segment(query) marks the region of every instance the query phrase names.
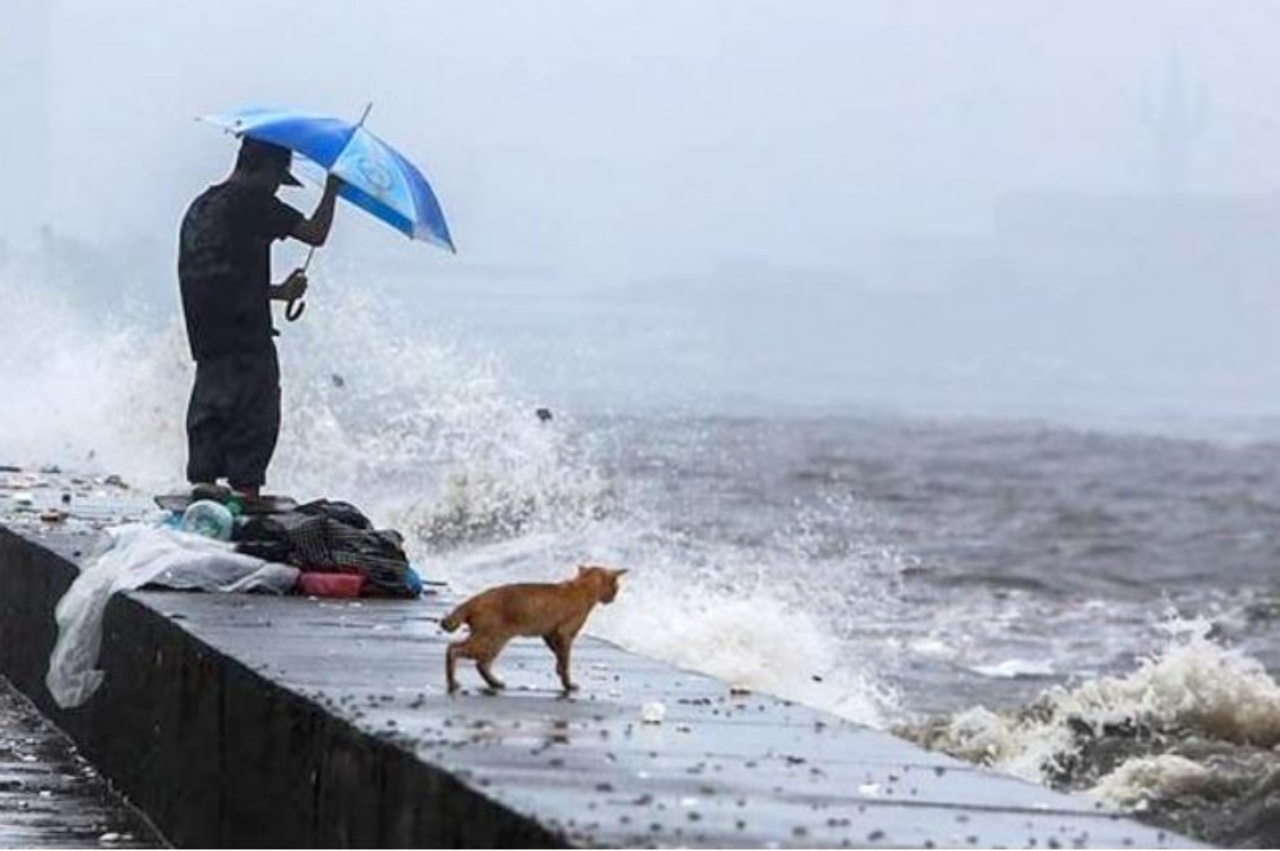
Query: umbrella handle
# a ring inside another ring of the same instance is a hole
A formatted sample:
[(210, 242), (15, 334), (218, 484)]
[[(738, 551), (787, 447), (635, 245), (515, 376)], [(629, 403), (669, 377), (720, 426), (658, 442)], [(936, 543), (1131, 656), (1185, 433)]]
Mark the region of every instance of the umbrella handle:
[[(291, 322), (295, 321), (300, 318), (305, 309), (305, 302), (301, 299), (290, 299), (286, 304), (284, 313), (287, 320)], [(305, 273), (315, 252), (315, 248), (313, 245), (309, 250), (302, 266), (298, 271)]]

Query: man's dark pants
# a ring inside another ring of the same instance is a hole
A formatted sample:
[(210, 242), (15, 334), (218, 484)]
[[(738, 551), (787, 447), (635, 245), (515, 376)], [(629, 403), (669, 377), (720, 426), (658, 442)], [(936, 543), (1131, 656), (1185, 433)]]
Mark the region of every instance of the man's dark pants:
[(186, 419), (188, 450), (187, 480), (192, 483), (213, 483), (224, 476), (235, 489), (256, 488), (264, 484), (266, 471), (276, 446), (280, 424), (280, 399), (279, 366), (276, 352), (274, 346), (261, 352), (236, 354), (198, 363)]

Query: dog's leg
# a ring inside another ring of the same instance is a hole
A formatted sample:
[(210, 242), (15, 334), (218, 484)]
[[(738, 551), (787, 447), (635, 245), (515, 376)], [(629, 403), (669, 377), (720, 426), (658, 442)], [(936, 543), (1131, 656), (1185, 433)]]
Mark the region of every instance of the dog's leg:
[(565, 693), (576, 691), (577, 685), (571, 682), (570, 673), (570, 652), (573, 636), (557, 631), (544, 636), (544, 640), (556, 656), (556, 670)]
[(465, 641), (461, 642), (455, 642), (448, 645), (446, 653), (446, 683), (448, 692), (453, 693), (457, 691), (458, 687), (455, 675), (456, 659), (459, 655), (466, 655), (463, 648)]
[(500, 690), (505, 688), (505, 683), (494, 675), (489, 668), (490, 661), (485, 661), (477, 660), (476, 665), (478, 671), (490, 688)]
[(490, 688), (497, 690), (505, 688), (505, 683), (495, 676), (489, 667), (504, 647), (507, 639), (505, 637), (500, 639), (490, 639), (478, 648), (473, 656), (476, 660), (476, 666), (478, 671)]

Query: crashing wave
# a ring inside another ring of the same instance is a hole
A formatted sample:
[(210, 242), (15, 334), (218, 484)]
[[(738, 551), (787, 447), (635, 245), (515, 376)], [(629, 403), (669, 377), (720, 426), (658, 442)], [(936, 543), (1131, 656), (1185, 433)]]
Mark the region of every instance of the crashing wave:
[(1150, 819), (1216, 842), (1280, 842), (1280, 701), (1280, 686), (1258, 661), (1212, 640), (1212, 625), (1204, 620), (1169, 620), (1164, 627), (1171, 637), (1168, 644), (1129, 673), (1046, 690), (1035, 702), (1014, 713), (998, 713), (981, 706), (898, 731), (928, 747), (1061, 789), (1081, 790)]

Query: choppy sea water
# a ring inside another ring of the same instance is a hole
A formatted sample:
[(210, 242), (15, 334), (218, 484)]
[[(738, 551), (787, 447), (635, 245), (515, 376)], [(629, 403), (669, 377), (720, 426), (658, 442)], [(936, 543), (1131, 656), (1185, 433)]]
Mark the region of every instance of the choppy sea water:
[[(338, 311), (315, 311), (282, 341), (286, 421), (270, 487), (296, 496), (345, 498), (408, 535), (412, 555), (424, 572), (464, 593), (499, 582), (564, 577), (577, 562), (602, 561), (633, 569), (618, 602), (593, 614), (588, 630), (638, 651), (804, 702), (1038, 782), (1090, 794), (1220, 845), (1280, 844), (1280, 576), (1280, 428), (1180, 434), (1158, 428), (1112, 431), (1040, 422), (914, 418), (884, 414), (837, 417), (716, 417), (669, 411), (631, 417), (560, 408), (549, 423), (533, 415), (539, 401), (507, 382), (502, 364), (427, 334), (393, 332), (375, 305), (349, 298)], [(179, 483), (184, 453), (181, 421), (191, 376), (180, 328), (83, 315), (54, 290), (7, 281), (6, 300), (21, 311), (0, 351), (0, 390), (11, 404), (0, 426), (0, 462), (104, 469), (156, 491)]]

